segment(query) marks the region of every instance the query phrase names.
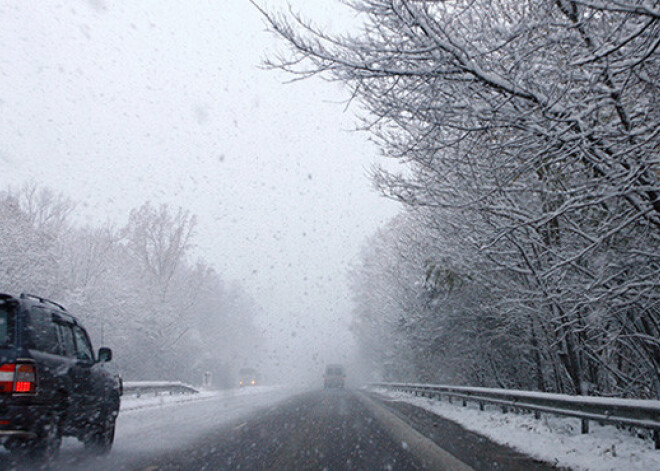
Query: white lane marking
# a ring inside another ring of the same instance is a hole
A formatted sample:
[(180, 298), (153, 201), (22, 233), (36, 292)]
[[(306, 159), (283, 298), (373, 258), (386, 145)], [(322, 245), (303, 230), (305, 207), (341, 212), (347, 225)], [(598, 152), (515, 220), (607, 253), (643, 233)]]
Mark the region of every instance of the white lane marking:
[(393, 439), (402, 443), (403, 448), (421, 461), (428, 469), (450, 471), (475, 471), (471, 467), (441, 448), (437, 444), (420, 433), (390, 411), (384, 406), (360, 392), (355, 393), (362, 403), (381, 424)]

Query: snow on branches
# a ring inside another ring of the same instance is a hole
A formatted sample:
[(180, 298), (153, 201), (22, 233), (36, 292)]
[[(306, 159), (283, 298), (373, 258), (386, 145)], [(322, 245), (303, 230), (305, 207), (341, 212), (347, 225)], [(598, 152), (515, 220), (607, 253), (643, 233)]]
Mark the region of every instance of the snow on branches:
[[(525, 342), (530, 355), (484, 366), (484, 381), (496, 382), (506, 361), (519, 364), (518, 376), (535, 370), (537, 388), (559, 391), (660, 397), (660, 70), (660, 2), (651, 0), (447, 0), (353, 0), (350, 4), (364, 21), (362, 31), (332, 37), (298, 16), (264, 13), (274, 30), (290, 44), (291, 54), (268, 63), (303, 77), (321, 73), (345, 84), (368, 112), (364, 124), (388, 155), (407, 163), (405, 176), (376, 171), (376, 184), (385, 195), (396, 198), (413, 210), (414, 225), (433, 237), (435, 248), (410, 241), (420, 251), (476, 263), (467, 270), (481, 289), (486, 290), (488, 303), (467, 315), (498, 313), (492, 328)], [(440, 303), (425, 313), (430, 319), (449, 315)], [(427, 341), (437, 334), (426, 331)], [(453, 238), (470, 242), (461, 246)], [(429, 267), (417, 266), (422, 274)]]

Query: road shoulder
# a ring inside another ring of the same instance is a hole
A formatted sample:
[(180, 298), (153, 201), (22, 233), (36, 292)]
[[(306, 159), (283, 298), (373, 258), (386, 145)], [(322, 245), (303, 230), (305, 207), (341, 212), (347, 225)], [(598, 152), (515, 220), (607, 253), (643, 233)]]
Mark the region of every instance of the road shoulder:
[(465, 429), (458, 424), (419, 407), (372, 392), (367, 392), (367, 396), (403, 421), (419, 433), (455, 458), (477, 471), (482, 470), (523, 471), (556, 471), (562, 469), (523, 454), (511, 448), (498, 444), (483, 436)]
[(424, 465), (426, 469), (432, 470), (455, 471), (475, 471), (471, 467), (443, 449), (434, 442), (416, 430), (407, 422), (394, 413), (380, 401), (373, 399), (361, 392), (356, 392), (357, 396), (362, 403), (391, 435), (393, 439), (406, 444), (408, 451)]

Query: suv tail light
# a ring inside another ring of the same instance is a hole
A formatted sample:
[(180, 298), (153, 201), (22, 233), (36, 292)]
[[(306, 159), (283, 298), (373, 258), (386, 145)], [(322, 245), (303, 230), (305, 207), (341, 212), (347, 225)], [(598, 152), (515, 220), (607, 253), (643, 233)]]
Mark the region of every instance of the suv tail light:
[(0, 367), (0, 393), (9, 393), (13, 392), (14, 376), (16, 364), (2, 364)]
[(17, 364), (14, 382), (14, 392), (18, 393), (35, 394), (36, 392), (36, 369), (34, 364)]
[(32, 394), (36, 394), (36, 382), (37, 382), (35, 365), (28, 363), (19, 363), (17, 364), (8, 364), (0, 365), (0, 392), (7, 393)]

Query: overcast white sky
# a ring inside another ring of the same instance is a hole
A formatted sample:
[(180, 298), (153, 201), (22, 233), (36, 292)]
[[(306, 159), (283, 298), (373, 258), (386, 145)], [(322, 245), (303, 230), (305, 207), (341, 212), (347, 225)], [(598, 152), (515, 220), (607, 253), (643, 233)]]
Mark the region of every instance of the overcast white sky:
[[(79, 215), (94, 224), (107, 219), (122, 223), (130, 210), (148, 200), (185, 207), (198, 215), (198, 252), (226, 278), (239, 280), (263, 309), (262, 324), (275, 343), (286, 346), (278, 360), (314, 369), (311, 357), (317, 352), (319, 362), (340, 360), (351, 342), (347, 327), (351, 307), (345, 273), (365, 238), (394, 214), (397, 207), (371, 190), (367, 172), (379, 153), (364, 134), (354, 133), (356, 108), (344, 111), (345, 92), (340, 85), (316, 79), (285, 85), (288, 76), (259, 68), (266, 54), (282, 48), (248, 0), (176, 1), (61, 0), (32, 2), (0, 0), (0, 186), (31, 180), (43, 183), (81, 203)], [(337, 30), (352, 22), (351, 12), (334, 0), (291, 1), (307, 15)], [(287, 2), (271, 0), (267, 4), (284, 7)]]

